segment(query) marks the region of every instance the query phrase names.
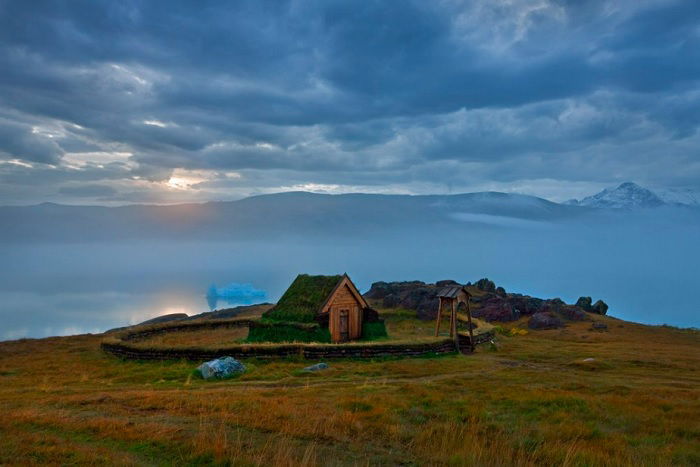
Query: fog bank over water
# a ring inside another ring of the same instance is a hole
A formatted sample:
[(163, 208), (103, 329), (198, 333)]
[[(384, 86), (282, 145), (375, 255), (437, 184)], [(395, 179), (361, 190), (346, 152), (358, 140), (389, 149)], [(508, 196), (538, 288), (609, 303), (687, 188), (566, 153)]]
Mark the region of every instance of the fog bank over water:
[[(68, 242), (66, 238), (6, 241), (0, 247), (0, 339), (96, 332), (142, 321), (165, 313), (183, 312), (191, 314), (209, 311), (206, 294), (211, 284), (248, 284), (267, 293), (267, 299), (275, 302), (298, 273), (333, 274), (347, 272), (364, 293), (374, 281), (419, 280), (430, 282), (447, 278), (465, 282), (487, 277), (511, 291), (547, 298), (558, 297), (572, 303), (582, 294), (605, 300), (610, 306), (609, 315), (643, 323), (700, 326), (696, 295), (700, 288), (700, 211), (688, 208), (665, 208), (638, 211), (560, 210), (558, 206), (515, 208), (510, 198), (504, 206), (451, 205), (442, 212), (437, 204), (395, 212), (385, 206), (367, 207), (365, 217), (359, 215), (366, 206), (366, 199), (351, 212), (330, 207), (319, 215), (317, 210), (282, 228), (280, 220), (266, 217), (274, 227), (264, 231), (257, 241), (252, 234), (238, 239), (234, 232), (227, 240), (218, 234), (209, 242), (198, 233), (194, 239), (146, 236), (142, 239), (114, 239)], [(381, 218), (384, 208), (392, 215)], [(250, 225), (239, 228), (252, 232)], [(51, 231), (48, 219), (44, 228)]]

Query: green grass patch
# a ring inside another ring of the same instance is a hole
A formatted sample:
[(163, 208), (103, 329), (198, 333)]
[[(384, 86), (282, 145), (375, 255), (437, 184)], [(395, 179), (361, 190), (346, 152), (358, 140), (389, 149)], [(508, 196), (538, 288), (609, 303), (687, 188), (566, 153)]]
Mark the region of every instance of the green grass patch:
[(362, 328), (362, 339), (360, 340), (366, 341), (375, 340), (384, 338), (388, 338), (387, 330), (384, 321), (378, 321), (376, 322), (364, 322)]

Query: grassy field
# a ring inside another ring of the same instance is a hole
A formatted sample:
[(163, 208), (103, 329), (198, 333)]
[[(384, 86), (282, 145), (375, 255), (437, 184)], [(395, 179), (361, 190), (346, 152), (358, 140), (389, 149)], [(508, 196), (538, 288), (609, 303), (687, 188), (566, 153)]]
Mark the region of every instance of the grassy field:
[(138, 340), (140, 343), (158, 346), (168, 346), (172, 347), (179, 346), (216, 346), (234, 343), (235, 342), (243, 342), (248, 334), (248, 327), (241, 327), (239, 328), (226, 328), (204, 329), (183, 332), (159, 334)]
[[(589, 322), (575, 323), (562, 330), (510, 333), (509, 328), (524, 329), (524, 323), (513, 323), (498, 336), (497, 347), (483, 346), (473, 355), (455, 355), (433, 358), (363, 361), (331, 361), (329, 370), (311, 374), (300, 371), (309, 361), (244, 361), (250, 370), (236, 379), (209, 383), (192, 377), (196, 362), (125, 362), (99, 351), (100, 335), (0, 342), (0, 464), (23, 465), (44, 463), (150, 465), (194, 464), (209, 465), (649, 465), (700, 465), (700, 332), (639, 325), (596, 316), (610, 326), (608, 332), (591, 331)], [(418, 336), (432, 333), (433, 323), (418, 322), (400, 310), (386, 314), (390, 336)]]

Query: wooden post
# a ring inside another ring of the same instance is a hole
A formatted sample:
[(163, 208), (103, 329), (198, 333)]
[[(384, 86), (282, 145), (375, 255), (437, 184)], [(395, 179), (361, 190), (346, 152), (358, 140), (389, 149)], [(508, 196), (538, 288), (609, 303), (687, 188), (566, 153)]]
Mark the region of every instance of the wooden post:
[(472, 326), (472, 320), (470, 308), (470, 295), (467, 294), (466, 305), (467, 310), (468, 322), (470, 341), (471, 349), (473, 352), (475, 348), (474, 341)]
[(455, 307), (455, 300), (453, 299), (449, 301), (451, 305), (450, 314), (450, 337), (453, 338), (455, 337), (456, 324)]
[(435, 337), (438, 337), (439, 333), (441, 316), (442, 308), (442, 298), (439, 298), (439, 304), (437, 316), (435, 333)]
[(460, 350), (459, 341), (459, 336), (457, 330), (457, 299), (453, 299), (452, 302), (451, 312), (452, 316), (452, 330), (451, 334), (453, 335), (455, 342), (456, 349), (459, 354)]

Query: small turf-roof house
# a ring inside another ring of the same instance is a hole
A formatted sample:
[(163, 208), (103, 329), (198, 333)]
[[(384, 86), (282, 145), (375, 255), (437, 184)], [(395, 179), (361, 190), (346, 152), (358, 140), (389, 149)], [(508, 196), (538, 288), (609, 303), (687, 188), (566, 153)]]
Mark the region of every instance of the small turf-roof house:
[(368, 322), (380, 322), (376, 311), (371, 309), (347, 274), (330, 276), (299, 274), (274, 307), (265, 313), (264, 317), (271, 320), (279, 321), (309, 323), (315, 322), (330, 331), (330, 341), (335, 342), (343, 342), (361, 338)]

